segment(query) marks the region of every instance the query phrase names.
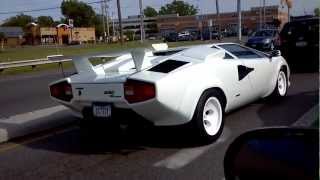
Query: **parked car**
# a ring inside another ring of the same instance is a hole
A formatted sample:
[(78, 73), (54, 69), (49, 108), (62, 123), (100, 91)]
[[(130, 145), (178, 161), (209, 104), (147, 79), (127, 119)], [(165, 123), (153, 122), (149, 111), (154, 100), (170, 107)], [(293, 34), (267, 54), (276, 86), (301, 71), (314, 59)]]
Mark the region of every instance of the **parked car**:
[(217, 31), (213, 31), (211, 32), (212, 38), (213, 39), (217, 39), (218, 40), (223, 38), (223, 36), (222, 31), (220, 36), (219, 37), (219, 32)]
[(165, 42), (174, 42), (178, 41), (178, 33), (176, 32), (171, 32), (165, 36), (164, 39)]
[(55, 101), (68, 107), (79, 116), (83, 117), (84, 127), (89, 127), (93, 119), (108, 121), (115, 119), (120, 112), (127, 111), (134, 112), (157, 126), (166, 126), (183, 125), (190, 126), (191, 132), (201, 142), (209, 143), (217, 139), (222, 134), (225, 113), (231, 111), (256, 100), (269, 96), (280, 98), (286, 96), (287, 90), (290, 84), (290, 70), (284, 58), (280, 56), (278, 50), (269, 55), (235, 43), (221, 43), (217, 44), (200, 45), (187, 48), (181, 48), (175, 51), (168, 50), (166, 44), (159, 44), (153, 45), (156, 51), (152, 52), (145, 49), (137, 49), (128, 54), (123, 55), (105, 64), (92, 66), (88, 59), (81, 59), (73, 60), (78, 73), (72, 76), (53, 82), (49, 86), (51, 96)]
[(280, 49), (283, 55), (288, 61), (288, 62), (292, 68), (298, 71), (318, 71), (319, 69), (319, 17), (315, 18), (312, 18), (296, 20), (290, 22), (285, 25), (280, 33), (279, 39), (280, 45)]
[[(204, 29), (202, 33), (202, 36), (203, 40), (210, 40), (210, 34), (211, 32), (211, 39), (215, 39), (217, 40), (219, 39), (219, 35), (218, 31), (212, 31), (210, 32), (209, 29)], [(221, 33), (220, 39), (221, 39), (223, 38), (223, 34)]]
[(178, 41), (188, 41), (195, 40), (195, 36), (194, 38), (193, 36), (190, 32), (186, 31), (185, 31), (178, 33)]
[(271, 51), (275, 49), (275, 43), (278, 31), (276, 30), (270, 29), (267, 29), (263, 30), (259, 30), (253, 33), (254, 34), (250, 37), (249, 38), (246, 44), (246, 46), (256, 49), (264, 51)]

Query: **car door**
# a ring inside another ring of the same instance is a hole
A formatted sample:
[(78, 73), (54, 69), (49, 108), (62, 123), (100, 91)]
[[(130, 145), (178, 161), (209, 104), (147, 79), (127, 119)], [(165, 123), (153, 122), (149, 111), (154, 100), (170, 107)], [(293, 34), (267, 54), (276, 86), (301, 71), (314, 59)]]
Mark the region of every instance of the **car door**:
[(239, 59), (231, 54), (227, 52), (226, 51), (226, 56), (225, 56), (223, 65), (220, 70), (224, 72), (222, 73), (225, 77), (223, 78), (225, 86), (227, 87), (226, 89), (228, 97), (228, 109), (226, 110), (231, 110), (241, 106), (253, 100), (252, 95), (251, 97), (252, 88), (249, 77), (242, 72), (245, 67), (242, 60)]
[(250, 68), (253, 70), (248, 74), (252, 87), (252, 93), (255, 97), (259, 98), (265, 95), (269, 89), (272, 80), (274, 75), (272, 70), (273, 68), (274, 63), (268, 56), (263, 53), (246, 47), (241, 47), (247, 52), (242, 56), (240, 58), (246, 67)]
[(236, 44), (223, 44), (219, 46), (232, 54), (242, 64), (239, 64), (237, 69), (239, 78), (239, 81), (243, 81), (245, 84), (249, 84), (250, 88), (247, 88), (249, 92), (243, 93), (243, 98), (245, 98), (244, 103), (249, 102), (254, 100), (258, 98), (267, 90), (266, 86), (269, 85), (269, 81), (271, 80), (271, 72), (272, 66), (271, 62), (267, 57), (267, 56), (262, 53), (257, 52), (249, 48)]

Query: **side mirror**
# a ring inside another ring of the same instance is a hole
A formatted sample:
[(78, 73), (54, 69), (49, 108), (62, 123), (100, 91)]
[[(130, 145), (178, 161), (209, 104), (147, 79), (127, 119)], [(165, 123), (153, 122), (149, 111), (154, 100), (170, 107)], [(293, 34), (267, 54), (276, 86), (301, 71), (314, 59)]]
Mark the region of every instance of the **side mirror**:
[(270, 58), (274, 57), (278, 57), (281, 56), (281, 51), (279, 50), (273, 50), (270, 54)]
[(281, 128), (268, 128), (250, 131), (239, 136), (229, 147), (225, 155), (224, 164), (225, 176), (226, 180), (247, 179), (267, 180), (274, 179), (309, 180), (318, 179), (319, 167), (319, 129), (303, 129)]

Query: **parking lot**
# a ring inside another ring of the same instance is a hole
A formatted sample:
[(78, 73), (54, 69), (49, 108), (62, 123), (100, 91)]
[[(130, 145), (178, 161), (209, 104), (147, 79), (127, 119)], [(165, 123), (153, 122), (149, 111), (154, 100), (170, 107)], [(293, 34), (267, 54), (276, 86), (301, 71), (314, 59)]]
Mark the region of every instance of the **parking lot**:
[[(142, 123), (135, 126), (123, 127), (120, 133), (109, 132), (103, 126), (97, 127), (97, 132), (85, 137), (79, 128), (77, 119), (69, 114), (57, 117), (52, 114), (41, 118), (56, 118), (60, 121), (75, 120), (68, 124), (63, 126), (13, 140), (7, 143), (0, 144), (0, 179), (104, 179), (108, 176), (108, 179), (223, 179), (224, 175), (223, 166), (223, 160), (226, 149), (235, 137), (248, 130), (256, 128), (274, 126), (290, 126), (296, 123), (306, 113), (318, 104), (319, 86), (319, 73), (298, 73), (292, 75), (290, 88), (287, 96), (283, 101), (277, 102), (266, 100), (260, 100), (231, 113), (226, 116), (226, 123), (222, 135), (216, 142), (205, 146), (199, 145), (193, 141), (193, 137), (185, 136), (178, 127), (169, 128), (163, 127), (158, 128), (146, 126)], [(53, 70), (39, 73), (1, 78), (0, 85), (1, 92), (0, 97), (2, 105), (0, 111), (2, 120), (18, 115), (23, 117), (42, 109), (51, 109), (59, 105), (50, 100), (47, 84), (56, 79), (61, 78), (61, 74)], [(10, 126), (20, 126), (17, 122), (0, 121), (0, 124)]]

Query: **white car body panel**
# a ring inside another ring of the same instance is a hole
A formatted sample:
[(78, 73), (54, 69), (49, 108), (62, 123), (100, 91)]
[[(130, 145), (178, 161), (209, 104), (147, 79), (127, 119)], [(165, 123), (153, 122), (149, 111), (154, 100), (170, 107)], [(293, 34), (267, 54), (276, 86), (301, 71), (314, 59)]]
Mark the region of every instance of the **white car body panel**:
[[(226, 100), (225, 111), (229, 112), (239, 107), (261, 98), (268, 96), (272, 93), (276, 85), (278, 72), (282, 66), (286, 67), (288, 80), (290, 76), (290, 71), (287, 63), (281, 56), (277, 57), (261, 59), (239, 59), (231, 53), (219, 47), (222, 43), (191, 47), (168, 56), (155, 56), (151, 51), (139, 50), (135, 50), (130, 54), (123, 55), (108, 63), (101, 65), (93, 66), (86, 60), (75, 62), (78, 74), (72, 76), (49, 84), (52, 85), (64, 81), (68, 81), (72, 87), (73, 98), (68, 102), (51, 97), (56, 101), (70, 108), (80, 117), (84, 107), (91, 107), (93, 102), (105, 102), (110, 103), (117, 108), (131, 109), (156, 125), (178, 125), (188, 123), (192, 118), (200, 97), (204, 91), (213, 88), (217, 88), (224, 93)], [(124, 97), (124, 84), (128, 79), (153, 83), (156, 89), (156, 95), (154, 98), (141, 102), (130, 104)], [(172, 60), (188, 62), (188, 63), (175, 69), (170, 72), (166, 73), (150, 71), (149, 69), (168, 60)], [(239, 80), (239, 66), (243, 66), (250, 67), (254, 69), (251, 73), (247, 74), (243, 79)], [(168, 47), (164, 45), (154, 46), (161, 50), (165, 50)], [(231, 55), (234, 59), (224, 59), (226, 53)]]

